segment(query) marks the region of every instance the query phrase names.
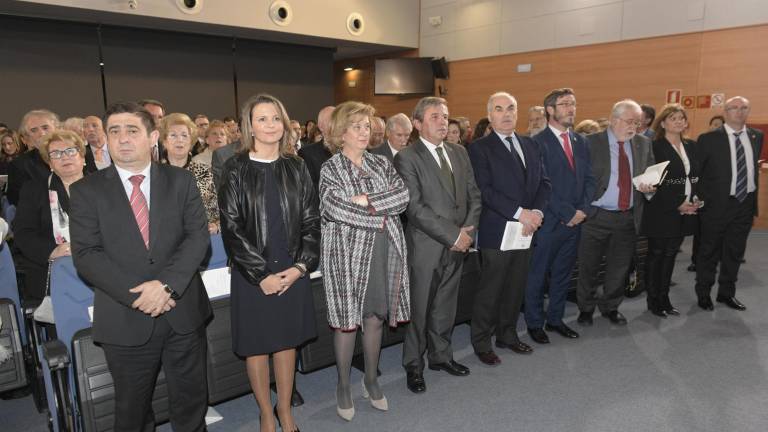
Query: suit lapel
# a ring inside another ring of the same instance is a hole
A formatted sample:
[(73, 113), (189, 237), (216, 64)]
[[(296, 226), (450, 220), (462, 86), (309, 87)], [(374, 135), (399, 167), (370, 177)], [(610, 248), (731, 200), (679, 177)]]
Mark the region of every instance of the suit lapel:
[(163, 197), (164, 192), (168, 190), (166, 185), (167, 181), (165, 176), (158, 164), (152, 163), (150, 171), (150, 212), (149, 231), (150, 238), (149, 245), (150, 251), (156, 243), (157, 245), (157, 239), (162, 230), (162, 215), (167, 213), (163, 210), (168, 202), (167, 197)]
[[(440, 183), (448, 195), (451, 199), (455, 198), (451, 192), (451, 186), (443, 176), (440, 171), (440, 167), (425, 144), (419, 138), (414, 145), (417, 152), (421, 158), (423, 163), (432, 173), (432, 177), (437, 179)], [(455, 180), (455, 173), (454, 178)]]
[[(503, 161), (503, 165), (510, 167), (513, 174), (522, 185), (526, 180), (526, 175), (520, 166), (519, 159), (511, 152), (516, 151), (511, 143), (509, 151), (502, 139), (493, 131), (492, 136), (494, 137), (491, 149), (492, 153), (498, 160)], [(523, 148), (518, 136), (517, 138)], [(525, 156), (525, 151), (523, 149), (524, 154)]]
[(116, 226), (125, 227), (129, 231), (136, 244), (136, 248), (140, 247), (144, 249), (144, 242), (135, 219), (126, 190), (114, 165), (114, 163), (105, 169), (106, 173), (105, 190), (104, 197), (108, 199), (112, 202), (111, 208), (114, 212), (109, 216), (122, 220)]
[(642, 174), (642, 159), (644, 159), (644, 153), (641, 147), (641, 141), (637, 135), (631, 139), (632, 163), (632, 176), (634, 177)]

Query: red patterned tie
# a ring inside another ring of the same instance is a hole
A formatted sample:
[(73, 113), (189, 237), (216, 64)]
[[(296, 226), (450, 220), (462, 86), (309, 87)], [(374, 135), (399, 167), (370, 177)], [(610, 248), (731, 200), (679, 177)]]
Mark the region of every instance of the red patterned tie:
[(618, 141), (619, 153), (619, 180), (618, 178), (619, 195), (618, 204), (619, 210), (625, 211), (629, 209), (631, 192), (631, 178), (629, 160), (624, 148), (624, 141)]
[(134, 175), (129, 178), (129, 180), (132, 184), (133, 188), (130, 199), (131, 207), (145, 245), (145, 247), (149, 248), (149, 217), (147, 201), (143, 193), (139, 187), (146, 176), (140, 175)]
[(572, 171), (575, 171), (575, 167), (574, 162), (572, 148), (570, 143), (569, 136), (567, 131), (560, 134), (563, 141), (563, 145), (565, 153)]

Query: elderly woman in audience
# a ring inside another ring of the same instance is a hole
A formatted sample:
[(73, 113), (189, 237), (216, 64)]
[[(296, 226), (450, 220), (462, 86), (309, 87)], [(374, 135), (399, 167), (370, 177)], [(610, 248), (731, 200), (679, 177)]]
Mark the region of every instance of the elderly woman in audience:
[(696, 186), (698, 179), (698, 167), (696, 162), (694, 142), (684, 138), (683, 134), (688, 124), (687, 114), (680, 104), (667, 104), (662, 109), (653, 126), (656, 138), (653, 142), (653, 153), (657, 164), (668, 160), (667, 172), (652, 198), (645, 205), (643, 211), (641, 233), (648, 237), (648, 246), (646, 280), (648, 309), (654, 315), (665, 318), (669, 315), (679, 315), (679, 311), (671, 304), (669, 297), (669, 289), (676, 256), (685, 235), (692, 235), (698, 223), (696, 212), (702, 204), (696, 197)]
[(374, 408), (387, 411), (389, 406), (377, 380), (377, 371), (384, 321), (393, 326), (409, 319), (409, 283), (405, 240), (399, 216), (405, 209), (409, 201), (409, 194), (405, 184), (386, 157), (366, 152), (371, 130), (371, 119), (374, 113), (373, 107), (357, 102), (344, 102), (332, 112), (328, 141), (337, 153), (323, 165), (319, 184), (322, 225), (322, 269), (328, 309), (329, 325), (335, 329), (334, 346), (338, 375), (337, 394), (337, 414), (349, 422), (355, 413), (350, 384), (350, 368), (354, 351), (357, 327), (362, 327), (365, 370), (362, 386), (363, 397), (369, 398)]
[(205, 149), (200, 153), (193, 157), (193, 161), (201, 163), (209, 167), (211, 166), (213, 152), (217, 149), (226, 146), (230, 142), (226, 124), (219, 120), (215, 120), (210, 123), (205, 132), (204, 138), (205, 142)]
[(574, 129), (575, 132), (585, 136), (588, 135), (599, 132), (601, 131), (601, 127), (596, 121), (589, 119), (585, 119), (578, 123)]
[[(247, 101), (242, 110), (242, 139), (239, 152), (228, 162), (219, 197), (222, 219), (222, 233), (226, 250), (232, 262), (232, 344), (235, 354), (246, 358), (246, 367), (251, 386), (260, 410), (260, 431), (275, 431), (275, 417), (283, 431), (299, 431), (291, 412), (291, 398), (294, 379), (296, 347), (316, 336), (314, 302), (308, 274), (318, 266), (320, 236), (317, 197), (313, 182), (303, 160), (292, 152), (293, 142), (288, 116), (282, 103), (270, 95), (260, 94)], [(269, 359), (272, 355), (278, 399), (274, 411), (271, 405)]]
[(45, 295), (47, 270), (49, 262), (59, 257), (71, 255), (69, 228), (69, 186), (83, 177), (85, 161), (85, 144), (81, 137), (72, 131), (58, 130), (44, 137), (38, 149), (44, 161), (50, 165), (51, 172), (44, 181), (31, 180), (24, 183), (21, 192), (13, 227), (16, 244), (20, 252), (19, 267), (25, 270), (24, 298), (25, 306), (34, 306), (40, 303)]
[(219, 232), (219, 214), (216, 190), (214, 186), (210, 166), (193, 160), (191, 154), (192, 143), (197, 142), (197, 127), (186, 114), (178, 113), (173, 113), (163, 117), (161, 121), (161, 141), (164, 147), (166, 156), (161, 162), (189, 170), (194, 176), (207, 214), (209, 233), (214, 234)]
[(461, 139), (464, 135), (464, 132), (462, 128), (461, 124), (458, 120), (454, 119), (449, 119), (448, 130), (446, 138), (446, 141), (452, 144), (462, 145)]
[(0, 134), (0, 175), (4, 175), (8, 174), (8, 164), (14, 159), (26, 151), (26, 147), (19, 139), (18, 134), (11, 130), (6, 130)]

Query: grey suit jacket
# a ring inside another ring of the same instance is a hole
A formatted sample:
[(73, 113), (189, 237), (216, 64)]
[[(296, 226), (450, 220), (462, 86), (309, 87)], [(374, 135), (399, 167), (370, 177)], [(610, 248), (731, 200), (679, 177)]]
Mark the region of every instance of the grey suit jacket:
[(370, 150), (371, 153), (381, 155), (387, 157), (391, 163), (394, 163), (394, 155), (387, 140), (383, 144)]
[[(607, 189), (611, 171), (610, 149), (607, 130), (587, 136), (591, 159), (591, 164), (596, 186), (595, 191), (595, 196), (591, 198), (590, 203), (601, 198)], [(642, 174), (648, 166), (655, 164), (651, 140), (643, 135), (636, 134), (631, 141), (632, 156), (633, 162), (632, 177)], [(640, 230), (643, 209), (646, 198), (642, 193), (633, 188), (633, 213), (636, 231)], [(592, 216), (596, 211), (596, 207), (591, 207), (588, 216)]]
[(408, 222), (406, 236), (410, 246), (421, 248), (427, 247), (429, 252), (441, 253), (442, 248), (449, 248), (453, 246), (459, 235), (460, 228), (464, 226), (478, 226), (481, 209), (481, 193), (476, 184), (475, 178), (469, 158), (465, 149), (459, 145), (444, 143), (453, 171), (455, 182), (455, 199), (450, 192), (450, 186), (440, 173), (440, 167), (427, 148), (419, 139), (415, 143), (399, 152), (395, 157), (395, 166), (409, 190), (410, 202), (406, 211)]
[(211, 164), (211, 170), (213, 175), (214, 185), (217, 191), (220, 187), (225, 164), (235, 153), (240, 144), (240, 141), (235, 141), (221, 148), (217, 149), (213, 152)]

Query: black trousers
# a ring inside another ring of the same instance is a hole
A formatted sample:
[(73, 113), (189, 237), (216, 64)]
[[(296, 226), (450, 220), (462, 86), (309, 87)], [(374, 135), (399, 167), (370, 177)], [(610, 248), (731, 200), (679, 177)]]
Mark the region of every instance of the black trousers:
[(646, 270), (645, 279), (648, 309), (657, 311), (670, 309), (672, 306), (668, 297), (671, 278), (674, 268), (676, 256), (683, 239), (682, 235), (679, 237), (665, 238), (661, 237), (648, 237), (648, 251), (646, 259)]
[(204, 326), (192, 333), (182, 335), (175, 333), (163, 316), (156, 318), (153, 333), (147, 343), (141, 346), (128, 347), (109, 344), (102, 344), (115, 389), (115, 432), (146, 432), (155, 430), (155, 419), (151, 403), (157, 377), (162, 364), (168, 388), (169, 400), (170, 422), (174, 431), (206, 431), (205, 416), (207, 409), (206, 346)]
[(518, 341), (516, 328), (527, 284), (528, 270), (532, 249), (508, 251), (502, 251), (494, 249), (481, 249), (481, 278), (474, 300), (471, 324), (471, 342), (476, 353), (491, 351), (491, 336), (495, 333), (497, 340), (506, 343), (510, 344)]
[[(581, 312), (593, 312), (596, 306), (603, 314), (616, 310), (623, 300), (627, 276), (635, 249), (636, 234), (632, 210), (624, 212), (615, 212), (598, 209), (594, 216), (583, 222), (578, 254), (579, 266), (579, 278), (577, 288), (578, 307)], [(598, 277), (603, 256), (606, 260), (603, 295), (598, 297)]]
[(753, 223), (755, 204), (754, 192), (748, 194), (744, 202), (740, 203), (734, 198), (730, 198), (726, 207), (717, 211), (710, 208), (700, 214), (701, 230), (701, 242), (697, 258), (696, 287), (697, 297), (709, 296), (716, 277), (717, 269), (719, 263), (720, 270), (717, 276), (718, 287), (718, 296), (731, 297), (735, 296), (735, 286), (741, 261), (745, 251), (747, 239)]

